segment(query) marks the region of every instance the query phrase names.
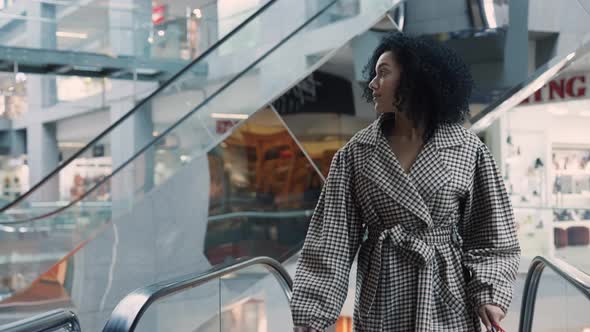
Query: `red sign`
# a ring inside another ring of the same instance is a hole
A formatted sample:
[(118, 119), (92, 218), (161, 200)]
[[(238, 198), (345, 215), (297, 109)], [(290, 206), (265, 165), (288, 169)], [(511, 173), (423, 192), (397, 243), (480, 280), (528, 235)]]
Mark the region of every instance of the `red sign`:
[(154, 5), (152, 8), (152, 21), (153, 25), (158, 25), (164, 22), (165, 18), (166, 9), (166, 5), (162, 4), (163, 5)]
[(586, 98), (588, 89), (587, 85), (590, 81), (585, 74), (578, 74), (578, 75), (567, 77), (562, 77), (551, 81), (538, 90), (522, 102), (522, 104), (528, 104), (543, 103), (547, 102)]

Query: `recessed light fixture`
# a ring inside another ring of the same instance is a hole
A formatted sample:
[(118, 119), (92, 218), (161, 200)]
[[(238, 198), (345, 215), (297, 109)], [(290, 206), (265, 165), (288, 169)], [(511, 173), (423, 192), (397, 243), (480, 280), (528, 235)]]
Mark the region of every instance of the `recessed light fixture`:
[(85, 33), (69, 32), (65, 31), (57, 31), (56, 34), (57, 37), (69, 38), (80, 39), (87, 39), (89, 34)]
[(232, 119), (241, 120), (246, 119), (248, 118), (248, 114), (228, 113), (212, 113), (211, 116), (212, 118), (223, 119)]

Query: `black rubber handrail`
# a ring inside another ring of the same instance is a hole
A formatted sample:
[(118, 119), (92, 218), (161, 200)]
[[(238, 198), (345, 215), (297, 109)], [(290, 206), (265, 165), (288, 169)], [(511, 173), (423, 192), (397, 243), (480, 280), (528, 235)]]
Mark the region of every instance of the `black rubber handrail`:
[(553, 271), (563, 280), (578, 290), (590, 300), (590, 276), (582, 271), (563, 261), (555, 258), (550, 259), (544, 257), (538, 256), (533, 259), (528, 272), (524, 288), (520, 317), (519, 332), (531, 332), (533, 326), (534, 312), (538, 288), (541, 277), (546, 267)]
[[(125, 162), (115, 169), (83, 194), (76, 199), (70, 202), (66, 205), (48, 213), (21, 220), (15, 220), (8, 222), (0, 222), (0, 224), (21, 224), (43, 219), (56, 215), (74, 205), (84, 199), (103, 184), (108, 181), (116, 174), (152, 146), (160, 139), (177, 127), (210, 101), (224, 91), (236, 81), (242, 77), (248, 72), (254, 68), (277, 49), (306, 27), (318, 17), (327, 11), (332, 6), (341, 0), (332, 0), (320, 10), (313, 15), (306, 21), (289, 34), (277, 44), (271, 48), (251, 64), (222, 86), (198, 105), (191, 111), (184, 115), (172, 125), (150, 141), (135, 153)], [(0, 209), (1, 214), (4, 210)]]
[(270, 0), (259, 8), (251, 15), (215, 43), (173, 76), (158, 87), (149, 95), (138, 103), (128, 112), (122, 116), (108, 127), (85, 146), (79, 150), (58, 166), (40, 181), (34, 185), (26, 192), (8, 204), (0, 208), (0, 213), (12, 208), (21, 202), (57, 174), (64, 168), (101, 140), (115, 128), (119, 126), (124, 121), (135, 113), (157, 94), (164, 90), (178, 78), (188, 71), (196, 64), (206, 57), (218, 48), (234, 35), (241, 30), (265, 11), (265, 10), (279, 0)]
[(211, 281), (252, 266), (263, 266), (276, 278), (289, 301), (291, 297), (293, 283), (291, 277), (279, 262), (269, 257), (262, 257), (240, 259), (235, 262), (222, 265), (213, 268), (208, 271), (194, 275), (188, 275), (157, 283), (134, 291), (121, 300), (112, 313), (102, 332), (131, 332), (135, 330), (142, 316), (150, 306), (152, 304), (159, 300), (174, 294), (197, 287)]
[(0, 326), (0, 332), (35, 332), (54, 331), (61, 327), (66, 327), (69, 331), (76, 332), (81, 332), (79, 321), (76, 315), (71, 311), (62, 309), (58, 309), (44, 313), (12, 323)]

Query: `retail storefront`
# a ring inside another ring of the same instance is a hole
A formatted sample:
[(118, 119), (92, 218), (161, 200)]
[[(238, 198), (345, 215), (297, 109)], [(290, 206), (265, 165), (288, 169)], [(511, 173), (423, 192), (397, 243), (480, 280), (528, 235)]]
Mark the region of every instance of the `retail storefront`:
[(0, 198), (3, 202), (9, 202), (17, 198), (29, 188), (29, 169), (26, 163), (26, 157), (24, 156), (13, 157), (9, 156), (2, 156), (0, 159), (0, 176), (2, 188)]
[(590, 101), (588, 94), (589, 73), (565, 73), (550, 82), (537, 91), (517, 107), (506, 114), (502, 120), (501, 140), (502, 170), (514, 208), (524, 257), (532, 257), (536, 255), (581, 256), (588, 252), (590, 241), (590, 132)]

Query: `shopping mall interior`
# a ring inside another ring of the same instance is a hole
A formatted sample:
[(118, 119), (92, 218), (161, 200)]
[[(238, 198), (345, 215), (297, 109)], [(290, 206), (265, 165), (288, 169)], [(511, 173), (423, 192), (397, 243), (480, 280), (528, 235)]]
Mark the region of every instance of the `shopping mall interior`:
[[(334, 155), (359, 131), (377, 119), (374, 106), (363, 99), (364, 68), (372, 51), (386, 33), (401, 31), (408, 35), (429, 37), (453, 49), (469, 66), (475, 83), (465, 127), (475, 133), (491, 151), (510, 197), (522, 254), (511, 305), (502, 324), (506, 331), (590, 331), (590, 61), (590, 0), (0, 0), (0, 317), (0, 331), (292, 331), (293, 325), (289, 304), (296, 264)], [(357, 263), (352, 262), (347, 299), (331, 332), (352, 332)]]

